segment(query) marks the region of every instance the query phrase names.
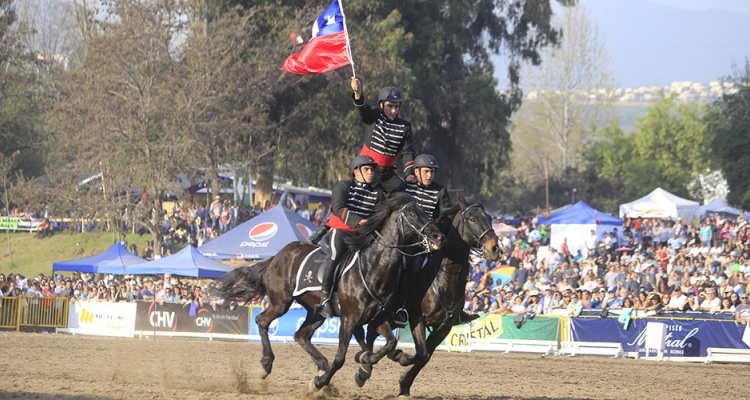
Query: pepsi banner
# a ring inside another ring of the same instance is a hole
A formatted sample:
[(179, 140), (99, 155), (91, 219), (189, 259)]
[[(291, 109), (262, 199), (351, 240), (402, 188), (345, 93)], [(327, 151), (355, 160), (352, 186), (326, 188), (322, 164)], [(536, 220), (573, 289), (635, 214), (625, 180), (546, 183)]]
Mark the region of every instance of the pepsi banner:
[[(307, 311), (303, 308), (292, 308), (284, 315), (273, 321), (269, 327), (269, 339), (273, 342), (287, 342), (294, 341), (293, 336), (306, 319)], [(340, 321), (338, 317), (334, 317), (326, 320), (314, 333), (312, 339), (312, 343), (317, 344), (338, 344), (339, 340), (339, 327)], [(254, 306), (251, 310), (251, 314), (249, 330), (251, 338), (251, 342), (260, 342), (258, 325), (255, 321), (255, 317), (262, 312), (262, 308)], [(381, 346), (385, 344), (384, 338), (380, 337), (375, 341), (375, 345)], [(355, 345), (356, 341), (352, 339), (350, 344)]]
[[(749, 345), (743, 341), (745, 326), (734, 322), (714, 320), (676, 320), (657, 318), (639, 318), (631, 320), (627, 330), (623, 326), (616, 318), (571, 318), (570, 323), (573, 341), (592, 342), (621, 342), (624, 352), (637, 353), (645, 357), (646, 327), (648, 322), (660, 322), (665, 324), (667, 328), (664, 355), (668, 357), (703, 357), (707, 356), (707, 347), (750, 349)], [(649, 355), (655, 355), (652, 349)]]
[(185, 305), (174, 303), (142, 302), (137, 302), (135, 329), (139, 331), (185, 332), (234, 334), (243, 335), (248, 335), (248, 327), (249, 307), (219, 307), (215, 309), (209, 305), (196, 307), (189, 304)]

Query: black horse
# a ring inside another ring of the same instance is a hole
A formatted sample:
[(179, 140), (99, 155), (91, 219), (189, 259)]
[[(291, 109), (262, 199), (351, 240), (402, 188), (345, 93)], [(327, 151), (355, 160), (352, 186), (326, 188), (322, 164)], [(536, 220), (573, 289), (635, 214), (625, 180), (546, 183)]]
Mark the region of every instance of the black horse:
[[(500, 259), (501, 253), (498, 237), (492, 229), (491, 218), (486, 214), (482, 205), (472, 197), (466, 198), (459, 196), (459, 201), (448, 214), (452, 221), (445, 245), (440, 251), (431, 255), (425, 266), (421, 268), (410, 287), (408, 302), (409, 321), (415, 346), (416, 354), (412, 356), (397, 350), (389, 354), (390, 358), (404, 366), (413, 365), (401, 378), (399, 382), (400, 389), (399, 396), (409, 396), (411, 387), (415, 378), (426, 364), (437, 347), (447, 336), (453, 326), (458, 324), (458, 317), (464, 305), (466, 281), (470, 266), (469, 262), (470, 250), (474, 250), (482, 254), (485, 259), (496, 261)], [(364, 363), (355, 376), (356, 383), (361, 387), (370, 376), (371, 366)], [(378, 332), (368, 331), (366, 341), (358, 340), (364, 350), (359, 354), (364, 354), (371, 349)], [(428, 326), (432, 329), (428, 338), (425, 331)]]
[[(340, 307), (339, 346), (331, 367), (328, 361), (311, 342), (311, 338), (317, 328), (324, 322), (324, 318), (314, 312), (314, 306), (320, 302), (320, 291), (313, 291), (294, 296), (295, 278), (302, 262), (317, 247), (303, 242), (294, 242), (284, 247), (276, 256), (253, 266), (239, 268), (222, 277), (218, 296), (228, 300), (249, 301), (257, 296), (268, 295), (268, 307), (256, 317), (263, 348), (261, 363), (264, 369), (262, 379), (271, 373), (274, 357), (268, 335), (268, 328), (272, 321), (285, 314), (295, 300), (307, 310), (306, 319), (294, 335), (295, 339), (312, 357), (320, 372), (311, 382), (318, 389), (328, 384), (335, 373), (343, 365), (350, 340), (355, 329), (395, 308), (398, 271), (402, 261), (403, 249), (418, 245), (424, 246), (425, 252), (439, 250), (445, 238), (407, 193), (394, 193), (391, 197), (375, 206), (373, 215), (359, 229), (359, 233), (346, 238), (350, 247), (360, 251), (360, 257), (355, 266), (342, 276), (338, 284), (338, 299)], [(395, 348), (396, 341), (387, 322), (379, 325), (388, 342), (375, 358), (380, 359)]]

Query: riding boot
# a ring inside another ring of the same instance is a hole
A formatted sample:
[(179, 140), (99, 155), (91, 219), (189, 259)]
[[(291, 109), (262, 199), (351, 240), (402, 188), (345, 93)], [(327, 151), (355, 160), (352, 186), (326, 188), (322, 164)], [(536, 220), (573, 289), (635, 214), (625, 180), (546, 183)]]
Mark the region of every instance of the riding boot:
[(307, 239), (308, 243), (315, 245), (317, 245), (320, 241), (331, 228), (326, 225), (330, 217), (330, 212), (324, 219), (321, 223), (317, 230)]
[(321, 290), (321, 299), (320, 304), (315, 307), (315, 312), (327, 318), (333, 317), (334, 313), (331, 302), (331, 295), (336, 266), (333, 260), (327, 259), (325, 265), (321, 267), (326, 267)]
[(401, 306), (394, 314), (393, 318), (395, 327), (404, 328), (408, 325), (408, 313), (407, 308), (409, 293), (409, 283), (417, 275), (414, 271), (416, 268), (416, 263), (421, 260), (418, 257), (407, 260), (407, 264), (404, 270), (402, 270), (400, 275), (398, 292)]
[(459, 324), (468, 324), (474, 320), (478, 319), (480, 315), (476, 314), (470, 314), (465, 311), (466, 310), (460, 310), (458, 320)]

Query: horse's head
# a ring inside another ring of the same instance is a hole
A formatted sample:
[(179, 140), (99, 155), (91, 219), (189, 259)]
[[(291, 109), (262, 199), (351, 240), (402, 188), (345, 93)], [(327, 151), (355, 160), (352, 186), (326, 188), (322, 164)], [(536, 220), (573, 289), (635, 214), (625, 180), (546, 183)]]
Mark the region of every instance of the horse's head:
[(500, 241), (492, 227), (491, 217), (486, 213), (482, 204), (472, 197), (466, 198), (459, 195), (458, 211), (453, 220), (453, 227), (460, 236), (466, 245), (477, 249), (481, 248), (482, 256), (486, 259), (493, 261), (499, 261), (502, 254), (500, 247)]
[(401, 231), (404, 236), (404, 242), (413, 242), (421, 245), (425, 251), (430, 252), (439, 250), (443, 245), (445, 241), (445, 237), (440, 231), (432, 222), (432, 221), (416, 202), (412, 200), (406, 203), (398, 209), (398, 217)]
[[(345, 239), (350, 248), (361, 249), (369, 245), (375, 236), (384, 238), (384, 243), (390, 243), (395, 245), (389, 247), (409, 247), (413, 245), (421, 245), (427, 253), (441, 248), (445, 240), (444, 236), (420, 207), (416, 203), (411, 196), (404, 192), (398, 192), (392, 194), (384, 201), (377, 204), (367, 222), (358, 228), (359, 235), (350, 236)], [(385, 229), (388, 222), (389, 228)]]

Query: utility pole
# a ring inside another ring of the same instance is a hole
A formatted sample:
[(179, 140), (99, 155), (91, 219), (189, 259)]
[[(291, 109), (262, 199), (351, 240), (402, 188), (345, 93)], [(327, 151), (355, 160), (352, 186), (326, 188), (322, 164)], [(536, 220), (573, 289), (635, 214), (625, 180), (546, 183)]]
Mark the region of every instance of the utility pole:
[(546, 205), (546, 211), (549, 211), (550, 208), (549, 203), (549, 162), (548, 155), (544, 155), (545, 163), (545, 170), (544, 168), (545, 176), (545, 185)]

